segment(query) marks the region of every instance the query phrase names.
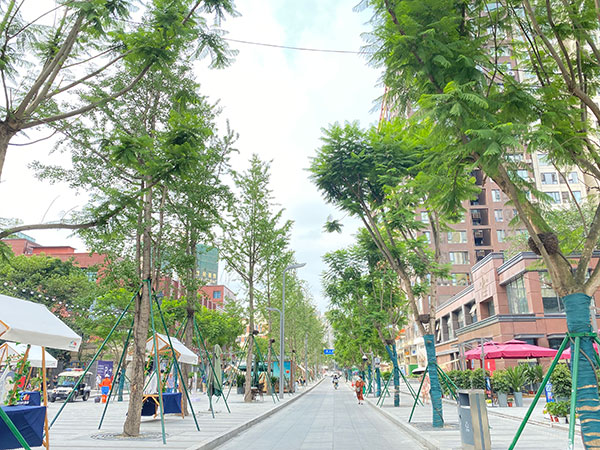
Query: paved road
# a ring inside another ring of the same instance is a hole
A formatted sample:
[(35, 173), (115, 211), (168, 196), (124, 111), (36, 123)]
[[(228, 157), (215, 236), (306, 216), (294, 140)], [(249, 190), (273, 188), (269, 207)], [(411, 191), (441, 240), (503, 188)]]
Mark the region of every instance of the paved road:
[(342, 450), (407, 448), (416, 450), (422, 448), (388, 420), (366, 404), (358, 406), (354, 394), (341, 384), (339, 390), (334, 390), (329, 380), (326, 379), (312, 391), (264, 421), (256, 425), (219, 448), (221, 450), (255, 449), (266, 450), (274, 449), (283, 450), (300, 449), (304, 450), (329, 449)]

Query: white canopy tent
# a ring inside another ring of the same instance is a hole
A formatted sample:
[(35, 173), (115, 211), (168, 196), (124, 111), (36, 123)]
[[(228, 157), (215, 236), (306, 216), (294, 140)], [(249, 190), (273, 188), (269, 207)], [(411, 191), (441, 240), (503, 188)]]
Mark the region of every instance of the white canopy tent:
[(77, 351), (81, 343), (81, 338), (43, 305), (0, 294), (0, 339), (13, 342), (29, 344), (70, 351)]
[[(26, 352), (27, 344), (17, 344), (9, 342), (6, 342), (0, 346), (0, 366), (7, 361), (7, 357), (16, 356), (22, 357)], [(28, 355), (28, 360), (32, 367), (41, 368), (42, 366), (42, 347), (33, 344), (30, 348)], [(59, 362), (51, 355), (45, 351), (45, 364), (46, 368), (56, 368)]]
[[(198, 356), (188, 348), (180, 341), (177, 338), (171, 337), (171, 342), (176, 353), (178, 362), (196, 365), (198, 364)], [(170, 351), (169, 341), (167, 336), (156, 332), (157, 345), (159, 354), (163, 354)], [(146, 347), (146, 352), (150, 355), (154, 355), (154, 339), (152, 336), (147, 340)], [(133, 358), (130, 352), (127, 357), (128, 361)]]

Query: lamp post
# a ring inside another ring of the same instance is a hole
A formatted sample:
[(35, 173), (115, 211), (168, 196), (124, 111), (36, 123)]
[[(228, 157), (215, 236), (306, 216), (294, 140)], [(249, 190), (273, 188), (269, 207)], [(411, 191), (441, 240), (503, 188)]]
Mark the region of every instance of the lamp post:
[[(281, 310), (277, 308), (271, 307), (267, 307), (266, 309), (270, 311), (274, 311), (278, 313), (279, 313), (280, 319), (280, 331), (283, 325), (283, 315)], [(280, 386), (279, 391), (279, 396), (280, 400), (283, 396), (282, 394), (283, 392), (281, 386), (281, 382), (282, 376), (284, 372), (282, 367), (281, 364), (281, 358), (280, 361), (280, 365), (279, 369), (280, 369), (279, 377), (280, 381), (279, 386)], [(280, 345), (280, 355), (281, 353), (281, 349), (282, 345)]]
[(287, 271), (303, 267), (307, 263), (302, 263), (298, 264), (293, 264), (286, 267), (283, 272), (282, 295), (282, 305), (280, 323), (280, 378), (279, 380), (280, 398), (283, 398), (284, 394), (284, 382), (285, 372), (284, 363), (285, 343), (284, 338), (285, 316), (285, 276)]

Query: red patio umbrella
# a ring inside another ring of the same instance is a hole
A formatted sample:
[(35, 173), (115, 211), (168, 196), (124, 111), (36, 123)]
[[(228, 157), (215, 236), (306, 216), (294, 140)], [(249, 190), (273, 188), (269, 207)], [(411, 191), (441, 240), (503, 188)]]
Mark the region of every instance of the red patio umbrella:
[[(570, 347), (563, 352), (560, 359), (570, 359), (571, 357), (571, 347)], [(598, 346), (596, 342), (594, 342), (593, 345), (596, 352), (597, 353), (599, 353)]]
[[(481, 345), (464, 353), (464, 357), (469, 360), (476, 359), (481, 359)], [(484, 356), (487, 360), (488, 356), (488, 353), (495, 350), (498, 346), (503, 345), (493, 341), (488, 341), (483, 344)]]
[[(557, 350), (539, 346), (528, 344), (526, 342), (518, 340), (511, 340), (501, 344), (484, 345), (484, 355), (486, 359), (520, 359), (529, 358), (552, 357), (556, 356)], [(467, 359), (480, 359), (481, 355), (481, 347), (479, 347), (464, 354)]]

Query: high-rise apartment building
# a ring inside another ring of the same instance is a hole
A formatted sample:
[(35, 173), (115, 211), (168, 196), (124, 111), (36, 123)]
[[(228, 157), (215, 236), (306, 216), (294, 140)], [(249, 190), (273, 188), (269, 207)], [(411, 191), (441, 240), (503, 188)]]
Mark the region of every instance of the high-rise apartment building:
[(208, 246), (202, 244), (198, 244), (196, 249), (197, 253), (197, 277), (208, 284), (216, 285), (218, 282), (218, 275), (219, 253), (217, 248)]

